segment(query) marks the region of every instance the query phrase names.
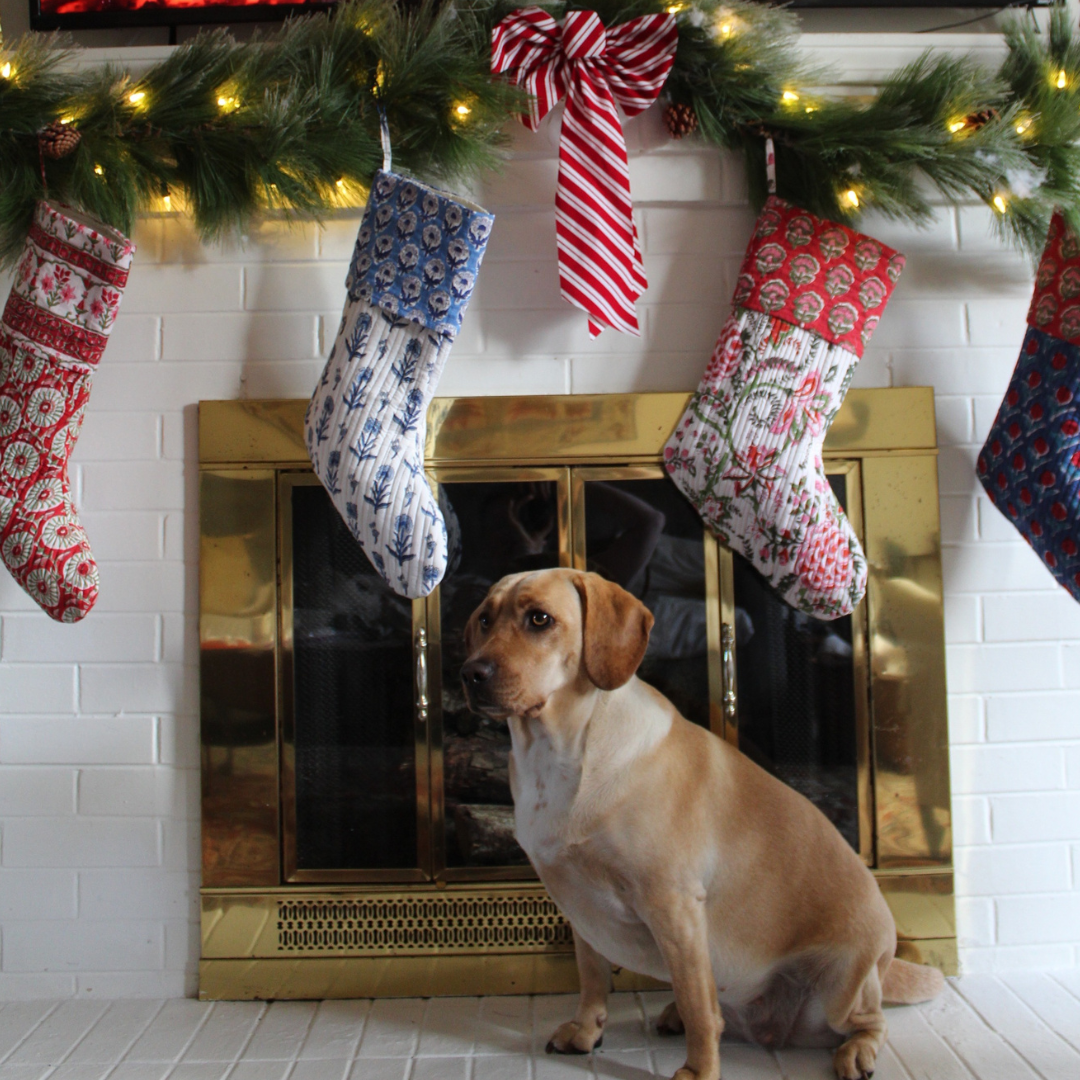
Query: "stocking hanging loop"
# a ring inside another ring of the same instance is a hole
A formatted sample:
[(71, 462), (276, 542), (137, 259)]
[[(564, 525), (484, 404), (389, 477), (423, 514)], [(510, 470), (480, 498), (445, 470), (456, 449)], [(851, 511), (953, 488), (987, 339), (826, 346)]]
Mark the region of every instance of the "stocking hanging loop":
[(378, 110), (380, 121), (380, 136), (383, 158), (382, 170), (387, 173), (391, 171), (392, 167), (392, 153), (390, 133), (387, 116), (384, 109), (380, 106)]

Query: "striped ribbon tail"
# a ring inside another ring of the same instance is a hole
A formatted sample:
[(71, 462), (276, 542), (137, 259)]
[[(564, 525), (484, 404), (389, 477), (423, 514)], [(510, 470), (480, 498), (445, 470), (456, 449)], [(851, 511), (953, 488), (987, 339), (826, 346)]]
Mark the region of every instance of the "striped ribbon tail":
[(634, 304), (647, 286), (632, 210), (627, 153), (617, 105), (629, 116), (637, 115), (656, 100), (672, 66), (677, 42), (677, 24), (671, 14), (645, 15), (606, 31), (596, 12), (572, 11), (560, 27), (540, 8), (526, 8), (509, 15), (493, 32), (492, 71), (513, 72), (515, 81), (532, 95), (533, 108), (524, 122), (533, 130), (565, 92), (566, 102), (560, 142), (556, 213), (560, 286), (563, 297), (589, 314), (589, 335), (595, 338), (606, 326), (637, 336), (640, 332)]

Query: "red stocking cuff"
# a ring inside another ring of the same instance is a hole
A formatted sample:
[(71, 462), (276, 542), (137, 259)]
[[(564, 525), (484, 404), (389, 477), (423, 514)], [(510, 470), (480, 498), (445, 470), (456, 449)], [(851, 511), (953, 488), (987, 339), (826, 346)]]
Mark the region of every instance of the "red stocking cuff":
[(759, 218), (741, 268), (732, 305), (760, 311), (817, 334), (830, 343), (842, 346), (861, 358), (903, 268), (906, 258), (892, 249), (841, 224), (824, 220), (775, 196), (770, 196)]
[(1027, 318), (1028, 324), (1050, 336), (1074, 344), (1080, 344), (1080, 239), (1069, 229), (1061, 213), (1055, 213), (1052, 219), (1045, 247), (1039, 266), (1035, 288)]

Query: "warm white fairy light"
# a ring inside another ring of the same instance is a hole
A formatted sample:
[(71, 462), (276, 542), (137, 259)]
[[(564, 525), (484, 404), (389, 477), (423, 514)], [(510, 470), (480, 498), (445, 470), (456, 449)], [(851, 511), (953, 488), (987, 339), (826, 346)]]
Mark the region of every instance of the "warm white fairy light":
[(99, 164), (94, 164), (94, 170), (95, 175), (100, 176), (104, 176), (104, 171), (103, 167)]
[(133, 105), (137, 105), (146, 99), (146, 92), (143, 90), (136, 90), (128, 95), (128, 100)]
[(949, 124), (949, 131), (954, 134), (963, 129), (966, 125), (966, 119), (960, 119)]
[(852, 208), (859, 208), (860, 202), (857, 192), (853, 189), (848, 189), (843, 195), (843, 200)]
[(461, 103), (456, 106), (454, 111), (459, 118), (463, 119), (470, 114), (472, 110), (468, 105)]
[(713, 24), (719, 37), (724, 40), (733, 36), (742, 28), (742, 24), (737, 15), (728, 9), (720, 8), (713, 17)]
[(1058, 73), (1056, 81), (1056, 87), (1059, 89), (1064, 89), (1067, 85), (1067, 77), (1065, 69), (1061, 69)]
[(799, 100), (799, 95), (791, 90), (785, 90), (782, 94), (782, 100), (786, 103), (793, 104)]
[(6, 79), (10, 79), (13, 72), (13, 68), (11, 62), (5, 62), (0, 68), (0, 77)]
[(996, 194), (992, 200), (993, 205), (1000, 214), (1005, 214), (1007, 209), (1007, 203), (1004, 197), (1000, 194)]

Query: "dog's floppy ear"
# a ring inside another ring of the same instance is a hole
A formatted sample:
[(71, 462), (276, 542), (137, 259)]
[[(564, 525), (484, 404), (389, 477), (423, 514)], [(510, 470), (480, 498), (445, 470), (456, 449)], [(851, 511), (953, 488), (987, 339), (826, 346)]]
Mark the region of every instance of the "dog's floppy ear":
[(654, 619), (652, 613), (636, 598), (624, 589), (595, 573), (588, 572), (575, 577), (574, 584), (580, 595), (583, 612), (583, 661), (590, 680), (600, 689), (613, 690), (625, 684), (636, 671), (644, 657)]

